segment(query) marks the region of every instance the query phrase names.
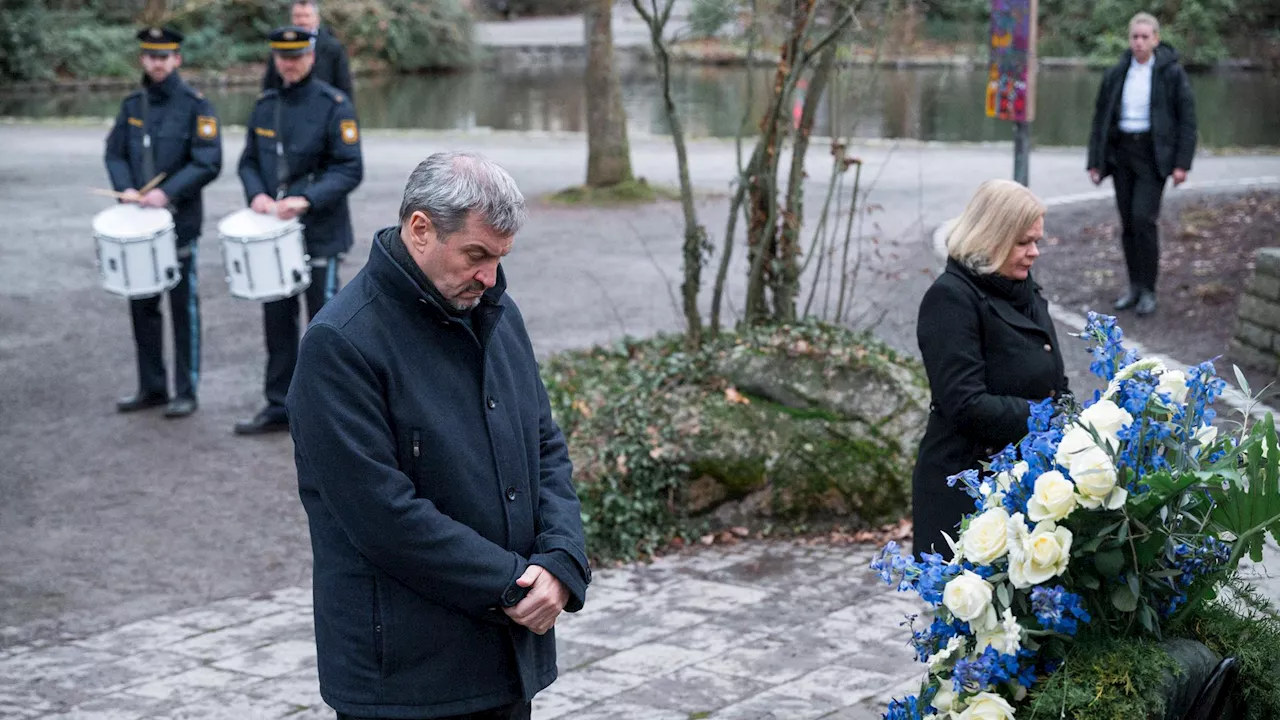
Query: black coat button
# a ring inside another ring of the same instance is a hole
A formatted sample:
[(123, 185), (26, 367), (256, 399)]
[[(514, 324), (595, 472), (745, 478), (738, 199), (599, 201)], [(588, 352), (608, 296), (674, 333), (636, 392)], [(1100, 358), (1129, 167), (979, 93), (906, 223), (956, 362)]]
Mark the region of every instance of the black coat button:
[(516, 489), (513, 487), (508, 487), (506, 491), (506, 496), (509, 501), (513, 501), (516, 499), (517, 493)]
[(518, 590), (514, 587), (509, 587), (504, 593), (502, 598), (504, 605), (513, 606), (518, 603), (519, 599)]
[(487, 405), (489, 409), (494, 409), (497, 405), (497, 400), (492, 397), (487, 398)]

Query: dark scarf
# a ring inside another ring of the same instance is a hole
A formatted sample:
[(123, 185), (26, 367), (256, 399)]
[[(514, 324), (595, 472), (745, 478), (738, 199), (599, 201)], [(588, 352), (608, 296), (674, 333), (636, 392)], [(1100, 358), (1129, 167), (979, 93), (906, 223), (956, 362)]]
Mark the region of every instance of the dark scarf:
[(947, 260), (978, 286), (987, 292), (1008, 302), (1014, 309), (1034, 322), (1039, 322), (1035, 293), (1036, 285), (1030, 274), (1026, 280), (1015, 280), (995, 273), (978, 274), (952, 259)]
[(470, 317), (471, 310), (459, 310), (447, 301), (414, 260), (400, 236), (399, 227), (393, 225), (378, 232), (377, 239), (388, 252), (396, 263), (414, 280), (416, 284), (444, 310), (451, 316), (465, 320)]

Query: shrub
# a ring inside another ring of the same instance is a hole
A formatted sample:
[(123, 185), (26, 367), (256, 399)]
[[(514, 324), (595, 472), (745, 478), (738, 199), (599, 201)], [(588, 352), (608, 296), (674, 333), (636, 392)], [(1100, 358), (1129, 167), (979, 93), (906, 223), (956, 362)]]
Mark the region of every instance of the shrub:
[(690, 9), (688, 21), (691, 34), (696, 38), (711, 38), (717, 36), (723, 28), (735, 19), (739, 10), (739, 3), (735, 0), (694, 0)]

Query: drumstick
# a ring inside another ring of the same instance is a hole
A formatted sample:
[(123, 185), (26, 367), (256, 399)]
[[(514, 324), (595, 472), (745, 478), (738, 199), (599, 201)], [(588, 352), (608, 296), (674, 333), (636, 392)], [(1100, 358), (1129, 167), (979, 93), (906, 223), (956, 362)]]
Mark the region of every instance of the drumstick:
[(113, 197), (119, 199), (124, 197), (124, 193), (105, 189), (91, 187), (88, 189), (90, 193), (108, 197)]
[(139, 195), (144, 195), (164, 180), (167, 175), (165, 172), (161, 172), (144, 186), (137, 191)]

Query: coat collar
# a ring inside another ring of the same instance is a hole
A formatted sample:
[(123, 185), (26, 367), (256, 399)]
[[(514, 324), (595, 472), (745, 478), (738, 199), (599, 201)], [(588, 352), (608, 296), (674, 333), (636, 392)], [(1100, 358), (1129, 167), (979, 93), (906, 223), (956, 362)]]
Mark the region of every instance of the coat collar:
[[(987, 303), (1004, 322), (1015, 327), (1048, 336), (1047, 330), (1017, 310), (1008, 302), (1004, 299), (987, 292), (977, 285), (964, 271), (956, 261), (948, 259), (946, 271), (960, 279), (976, 292), (980, 298), (984, 299)], [(1035, 296), (1033, 302), (1038, 303), (1042, 301), (1039, 284), (1030, 278), (1034, 288)]]
[[(374, 280), (389, 298), (406, 305), (418, 305), (434, 320), (445, 324), (456, 323), (463, 326), (462, 321), (449, 313), (402, 268), (382, 245), (377, 236), (384, 232), (398, 232), (398, 227), (392, 226), (375, 233), (367, 269)], [(471, 313), (472, 329), (478, 341), (484, 346), (505, 310), (502, 303), (507, 285), (504, 269), (499, 264), (495, 285), (482, 294), (480, 303)]]

